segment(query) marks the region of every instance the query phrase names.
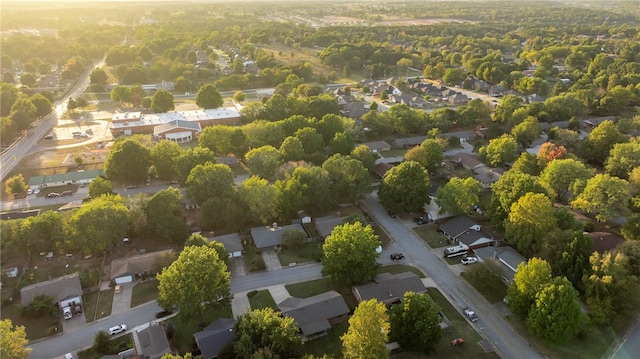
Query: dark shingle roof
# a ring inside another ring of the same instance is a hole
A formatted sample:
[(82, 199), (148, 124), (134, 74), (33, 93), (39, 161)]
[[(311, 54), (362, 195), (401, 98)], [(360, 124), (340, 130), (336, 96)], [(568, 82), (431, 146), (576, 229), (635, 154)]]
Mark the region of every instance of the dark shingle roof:
[(293, 224), (289, 225), (280, 227), (278, 226), (275, 230), (272, 225), (271, 227), (255, 227), (251, 229), (251, 235), (257, 248), (263, 248), (270, 247), (282, 244), (282, 234), (290, 229), (296, 229), (306, 234), (304, 228), (299, 224)]
[(450, 237), (455, 238), (459, 236), (476, 224), (476, 222), (470, 218), (464, 215), (459, 215), (448, 220), (444, 223), (440, 224), (440, 230)]
[(224, 347), (235, 340), (236, 336), (234, 328), (236, 322), (234, 319), (226, 318), (222, 318), (214, 321), (202, 331), (198, 332), (193, 335), (204, 359), (216, 358)]
[(30, 304), (37, 295), (47, 295), (54, 298), (55, 303), (72, 296), (79, 296), (83, 294), (78, 272), (50, 280), (29, 285), (22, 288), (20, 292), (22, 305), (26, 306)]
[(283, 314), (293, 318), (296, 322), (302, 333), (307, 336), (322, 332), (331, 328), (331, 325), (328, 320), (332, 318), (338, 317), (349, 313), (349, 309), (343, 297), (335, 291), (331, 291), (307, 298), (302, 299), (290, 297), (277, 305)]
[(358, 292), (361, 300), (377, 299), (384, 303), (395, 302), (403, 299), (404, 293), (411, 291), (417, 293), (424, 293), (426, 289), (422, 281), (415, 273), (409, 272), (397, 273), (399, 274), (382, 273), (376, 276), (374, 281), (353, 288)]

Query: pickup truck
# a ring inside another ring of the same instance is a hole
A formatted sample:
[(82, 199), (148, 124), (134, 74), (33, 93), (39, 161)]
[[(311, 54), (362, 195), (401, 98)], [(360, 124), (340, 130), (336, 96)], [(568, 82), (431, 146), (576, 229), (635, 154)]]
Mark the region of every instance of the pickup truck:
[(471, 322), (475, 322), (479, 319), (475, 312), (469, 308), (465, 308), (463, 311), (466, 316)]

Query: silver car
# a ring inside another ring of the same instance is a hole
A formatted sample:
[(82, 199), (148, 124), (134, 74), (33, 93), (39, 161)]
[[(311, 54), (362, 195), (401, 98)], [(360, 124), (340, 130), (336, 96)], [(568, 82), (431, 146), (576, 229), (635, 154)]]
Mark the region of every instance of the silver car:
[(127, 330), (127, 326), (123, 324), (121, 325), (117, 325), (110, 328), (109, 328), (108, 332), (109, 330), (110, 335), (115, 335), (126, 331)]

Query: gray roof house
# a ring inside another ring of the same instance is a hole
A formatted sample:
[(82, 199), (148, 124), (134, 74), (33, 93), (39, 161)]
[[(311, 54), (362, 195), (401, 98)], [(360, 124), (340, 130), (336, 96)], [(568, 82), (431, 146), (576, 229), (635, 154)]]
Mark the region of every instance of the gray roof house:
[(488, 189), (492, 187), (492, 185), (500, 179), (502, 175), (502, 171), (499, 169), (492, 169), (485, 166), (481, 166), (474, 169), (475, 175), (474, 173), (473, 178), (477, 180), (482, 186), (483, 188)]
[(459, 215), (454, 217), (439, 225), (440, 230), (450, 241), (455, 242), (459, 237), (467, 232), (467, 231), (472, 230), (480, 231), (480, 226), (472, 219), (464, 215)]
[(378, 152), (387, 151), (391, 149), (391, 145), (388, 143), (384, 141), (374, 141), (372, 142), (366, 142), (362, 144), (366, 146), (372, 151), (370, 152)]
[(502, 269), (502, 278), (507, 284), (511, 283), (514, 279), (515, 274), (520, 263), (527, 261), (524, 257), (511, 247), (507, 246), (496, 247), (490, 246), (489, 247), (475, 248), (473, 251), (479, 259), (481, 261), (493, 259), (498, 261), (501, 265)]
[(480, 167), (487, 166), (476, 157), (467, 153), (459, 152), (460, 153), (452, 154), (450, 157), (451, 160), (456, 163), (463, 166), (466, 169), (471, 170), (475, 170)]
[(231, 343), (235, 340), (236, 336), (234, 329), (236, 322), (234, 319), (228, 318), (221, 318), (214, 321), (202, 331), (198, 332), (193, 335), (197, 345), (201, 352), (202, 359), (210, 359), (217, 358), (220, 353), (225, 346)]
[(133, 331), (132, 334), (134, 349), (138, 358), (157, 359), (161, 359), (166, 354), (171, 353), (171, 348), (164, 329), (162, 326), (155, 324), (139, 331)]
[(460, 243), (464, 244), (471, 249), (489, 246), (494, 244), (495, 240), (489, 235), (482, 231), (472, 230), (474, 229), (470, 229), (461, 235), (456, 239), (456, 243)]
[(233, 233), (231, 234), (223, 235), (219, 236), (209, 237), (206, 239), (210, 242), (212, 240), (222, 244), (228, 252), (230, 258), (241, 257), (244, 249), (239, 233)]
[(299, 298), (290, 297), (278, 304), (278, 309), (285, 315), (294, 319), (300, 331), (303, 341), (307, 341), (328, 334), (332, 325), (341, 322), (346, 319), (350, 310), (343, 298), (337, 291), (331, 291), (303, 299)]
[(341, 216), (337, 216), (328, 216), (316, 218), (314, 221), (316, 229), (321, 238), (325, 238), (330, 235), (335, 227), (343, 224), (346, 217)]
[(358, 302), (372, 299), (376, 299), (388, 306), (402, 301), (405, 293), (411, 291), (415, 293), (423, 293), (427, 290), (421, 279), (415, 273), (409, 272), (397, 273), (399, 274), (382, 273), (376, 276), (373, 281), (362, 285), (353, 287), (352, 290)]
[(274, 249), (282, 244), (282, 234), (290, 229), (296, 229), (306, 234), (306, 232), (302, 226), (302, 225), (298, 223), (280, 227), (275, 222), (272, 226), (260, 227), (255, 227), (251, 229), (251, 235), (255, 244), (257, 248), (262, 249)]
[(401, 138), (392, 140), (394, 147), (401, 148), (405, 148), (417, 146), (422, 144), (428, 137), (426, 136), (415, 136), (417, 137)]
[(78, 272), (57, 278), (29, 285), (22, 288), (20, 292), (22, 306), (28, 306), (36, 296), (43, 295), (47, 295), (53, 298), (56, 304), (57, 304), (66, 299), (72, 297), (82, 296), (82, 289)]

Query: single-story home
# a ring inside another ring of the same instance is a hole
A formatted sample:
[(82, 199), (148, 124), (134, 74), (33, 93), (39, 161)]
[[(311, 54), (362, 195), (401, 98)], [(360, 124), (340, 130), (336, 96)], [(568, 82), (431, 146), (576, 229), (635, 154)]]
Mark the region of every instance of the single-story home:
[(335, 227), (343, 224), (346, 217), (333, 215), (334, 216), (328, 216), (316, 218), (314, 222), (316, 229), (321, 238), (324, 239), (330, 235)]
[(456, 239), (470, 230), (480, 231), (481, 227), (472, 219), (464, 215), (459, 215), (454, 217), (439, 225), (440, 231), (453, 243), (455, 243)]
[(614, 249), (624, 242), (622, 238), (612, 233), (608, 232), (591, 232), (587, 234), (592, 238), (593, 244), (593, 250), (599, 253), (603, 253)]
[(502, 280), (509, 284), (513, 281), (518, 266), (522, 263), (526, 261), (526, 259), (514, 249), (509, 246), (504, 246), (498, 247), (491, 246), (487, 247), (475, 248), (473, 251), (480, 261), (492, 260), (496, 260), (500, 263), (503, 270), (501, 276)]
[(430, 222), (438, 221), (439, 220), (452, 217), (451, 213), (441, 213), (441, 209), (436, 202), (436, 198), (434, 194), (430, 194), (430, 203), (423, 205), (423, 209), (427, 216)]
[(294, 319), (300, 330), (303, 341), (307, 341), (322, 336), (327, 335), (332, 325), (343, 321), (347, 318), (350, 311), (342, 295), (335, 291), (331, 291), (303, 299), (290, 297), (278, 304), (278, 309), (285, 315)]
[(385, 141), (374, 141), (372, 142), (367, 142), (362, 144), (366, 146), (371, 150), (371, 151), (376, 153), (379, 152), (388, 151), (391, 149), (391, 145), (389, 144)]
[(255, 227), (251, 229), (251, 235), (255, 244), (258, 249), (277, 249), (282, 243), (282, 234), (291, 229), (296, 229), (308, 236), (301, 224), (297, 223), (284, 226), (278, 226), (276, 222), (272, 226), (260, 227)]
[(478, 168), (487, 166), (475, 156), (463, 152), (459, 152), (450, 156), (450, 159), (457, 164), (462, 166), (463, 168), (474, 171)]
[(77, 303), (81, 303), (82, 289), (78, 272), (57, 278), (29, 285), (22, 288), (20, 292), (21, 294), (21, 306), (28, 306), (36, 296), (45, 295), (52, 297), (54, 300), (55, 304), (62, 308), (64, 303), (67, 302), (73, 301)]
[(166, 264), (166, 260), (172, 255), (173, 251), (172, 249), (152, 252), (125, 258), (119, 258), (111, 261), (110, 280), (116, 284), (120, 284), (133, 282), (138, 277), (144, 275), (151, 275), (157, 273)]
[(217, 358), (224, 347), (232, 343), (236, 339), (236, 335), (234, 329), (236, 322), (234, 319), (228, 318), (221, 318), (214, 321), (201, 331), (194, 334), (195, 341), (201, 353), (202, 359), (212, 359)]
[(490, 168), (483, 165), (474, 169), (474, 173), (473, 178), (479, 182), (482, 186), (482, 187), (486, 189), (490, 189), (494, 183), (498, 181), (501, 177), (503, 173), (503, 170), (498, 168)]
[(463, 233), (462, 235), (458, 236), (455, 242), (457, 244), (464, 244), (471, 249), (472, 249), (494, 245), (496, 241), (489, 235), (482, 231), (478, 231), (470, 229)]
[(212, 237), (208, 237), (207, 239), (209, 242), (213, 240), (217, 242), (222, 244), (228, 252), (230, 258), (241, 257), (244, 250), (241, 239), (239, 233), (233, 233), (231, 234)]
[(391, 142), (395, 148), (409, 148), (421, 145), (428, 137), (426, 136), (419, 136), (415, 137), (403, 138), (395, 139)]
[(376, 299), (388, 306), (398, 303), (402, 301), (405, 293), (410, 291), (418, 294), (426, 292), (426, 288), (421, 279), (414, 272), (405, 272), (397, 274), (383, 273), (377, 275), (372, 282), (353, 287), (352, 290), (358, 302), (361, 302), (365, 300)]
[(34, 176), (29, 178), (28, 183), (29, 188), (33, 189), (45, 187), (49, 187), (64, 186), (68, 184), (84, 183), (88, 184), (96, 178), (104, 175), (103, 169), (98, 169), (96, 170), (81, 170), (81, 171), (56, 174), (41, 176)]
[(170, 345), (165, 332), (164, 327), (156, 324), (152, 324), (146, 328), (139, 331), (135, 330), (132, 333), (134, 348), (136, 354), (138, 358), (157, 359), (161, 359), (165, 354), (172, 353)]
[(452, 137), (457, 137), (460, 141), (461, 142), (467, 142), (472, 139), (476, 137), (476, 135), (474, 131), (468, 130), (464, 130), (466, 131), (457, 131), (453, 132), (443, 133), (442, 136), (448, 139)]

